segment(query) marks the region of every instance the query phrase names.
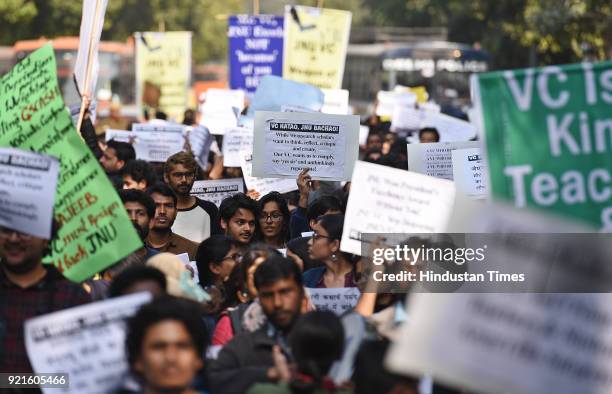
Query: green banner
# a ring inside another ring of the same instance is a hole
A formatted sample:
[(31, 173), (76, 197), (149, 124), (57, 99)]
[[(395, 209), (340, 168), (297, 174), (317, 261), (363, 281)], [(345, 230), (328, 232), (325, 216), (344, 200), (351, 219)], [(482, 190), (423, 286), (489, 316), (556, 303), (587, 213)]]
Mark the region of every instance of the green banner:
[(59, 158), (61, 165), (54, 210), (55, 217), (61, 225), (58, 237), (52, 244), (53, 252), (50, 261), (70, 280), (78, 282), (83, 281), (141, 247), (142, 243), (127, 215), (122, 203), (100, 165), (77, 133), (62, 99), (57, 80), (55, 58), (52, 46), (48, 44), (30, 55), (15, 66), (13, 70), (0, 79), (0, 146), (8, 146), (42, 152)]
[(588, 63), (478, 74), (473, 79), (474, 104), (480, 108), (482, 126), (484, 130), (492, 197), (514, 201), (514, 205), (537, 207), (589, 223), (599, 228), (612, 232), (612, 61), (594, 64)]

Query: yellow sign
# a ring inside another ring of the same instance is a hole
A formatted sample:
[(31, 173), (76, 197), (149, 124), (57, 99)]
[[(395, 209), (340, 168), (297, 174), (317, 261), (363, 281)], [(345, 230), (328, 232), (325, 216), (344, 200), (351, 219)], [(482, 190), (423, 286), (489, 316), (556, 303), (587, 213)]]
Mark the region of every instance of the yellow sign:
[(147, 108), (154, 110), (158, 109), (168, 114), (172, 118), (178, 121), (182, 120), (184, 110), (187, 108), (191, 73), (191, 32), (144, 32), (135, 34), (136, 46), (136, 66), (137, 102), (140, 109)]
[(298, 6), (285, 6), (285, 34), (283, 68), (283, 78), (310, 84), (325, 89), (337, 89), (341, 88), (350, 31), (351, 13), (347, 11)]

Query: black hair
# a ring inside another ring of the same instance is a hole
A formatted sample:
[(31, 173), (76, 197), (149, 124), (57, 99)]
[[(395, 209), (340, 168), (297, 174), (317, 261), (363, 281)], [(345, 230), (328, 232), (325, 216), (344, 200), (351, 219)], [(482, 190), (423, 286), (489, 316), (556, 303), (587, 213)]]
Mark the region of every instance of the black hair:
[(255, 287), (259, 290), (264, 286), (270, 285), (279, 280), (292, 278), (300, 288), (303, 286), (302, 273), (296, 263), (292, 260), (281, 255), (272, 255), (265, 260), (255, 271), (254, 278)]
[(112, 279), (108, 293), (110, 298), (117, 297), (123, 295), (127, 289), (136, 283), (142, 281), (152, 281), (157, 283), (162, 291), (166, 293), (167, 283), (165, 275), (159, 270), (155, 268), (141, 264), (133, 264), (123, 270)]
[(185, 125), (190, 126), (194, 124), (196, 120), (196, 114), (194, 110), (192, 109), (186, 109), (184, 112), (184, 116), (182, 124)]
[[(276, 202), (280, 211), (283, 216), (283, 225), (280, 234), (282, 241), (288, 241), (289, 231), (290, 213), (288, 207), (287, 202), (283, 196), (279, 192), (273, 191), (261, 197), (261, 198), (257, 203), (258, 208), (257, 213), (257, 219), (261, 218), (263, 210), (265, 206), (268, 202)], [(261, 233), (260, 226), (258, 226), (258, 238), (263, 239), (263, 235)]]
[(197, 354), (201, 357), (204, 355), (207, 344), (207, 328), (203, 320), (200, 306), (195, 302), (190, 300), (169, 296), (164, 296), (142, 306), (134, 316), (128, 320), (127, 324), (126, 347), (126, 351), (129, 364), (132, 369), (141, 354), (143, 341), (149, 328), (154, 325), (167, 320), (180, 322), (188, 332), (192, 340), (193, 346)]
[(147, 161), (141, 160), (129, 160), (121, 170), (122, 175), (128, 175), (136, 182), (141, 182), (143, 179), (146, 183), (147, 187), (150, 187), (156, 183), (157, 179), (155, 173), (153, 169)]
[(430, 132), (435, 134), (436, 136), (436, 142), (440, 141), (440, 136), (438, 130), (434, 127), (426, 127), (419, 130), (419, 139), (421, 139), (423, 133)]
[(310, 269), (320, 267), (324, 265), (324, 263), (318, 260), (311, 259), (308, 252), (308, 243), (311, 237), (298, 237), (291, 240), (287, 243), (287, 249), (302, 259), (304, 266), (303, 271), (305, 272)]
[(246, 209), (251, 211), (256, 218), (257, 216), (257, 205), (255, 201), (243, 193), (237, 193), (233, 195), (224, 199), (221, 203), (219, 209), (219, 214), (220, 218), (227, 222), (233, 217), (240, 208)]
[(155, 216), (155, 204), (152, 198), (146, 193), (140, 190), (132, 189), (124, 189), (118, 191), (120, 197), (123, 203), (130, 202), (136, 202), (142, 204), (145, 208), (150, 219)]
[(135, 151), (132, 145), (126, 142), (117, 141), (111, 138), (106, 144), (107, 148), (111, 148), (115, 150), (117, 158), (122, 161), (126, 163), (131, 160), (135, 160), (136, 156)]
[(344, 220), (344, 215), (338, 214), (332, 214), (323, 216), (319, 219), (318, 224), (325, 229), (328, 234), (328, 238), (330, 241), (337, 240), (341, 240), (342, 236)]
[(167, 114), (164, 112), (160, 110), (157, 110), (155, 113), (155, 119), (166, 120), (167, 120)]
[(330, 195), (325, 195), (320, 197), (315, 200), (308, 206), (306, 216), (309, 222), (316, 219), (320, 216), (324, 215), (327, 211), (332, 210), (336, 210), (342, 212), (343, 208), (342, 202), (337, 197)]
[(315, 382), (303, 382), (295, 379), (291, 384), (292, 393), (310, 393), (319, 388), (324, 377), (328, 374), (332, 364), (342, 356), (345, 335), (343, 326), (340, 320), (332, 311), (312, 311), (300, 316), (296, 322), (289, 336), (289, 344), (297, 365), (297, 370), (301, 373), (313, 378)]
[(211, 237), (201, 242), (198, 247), (195, 259), (198, 270), (198, 273), (201, 286), (209, 286), (215, 283), (216, 274), (210, 270), (210, 263), (218, 265), (237, 242), (223, 235), (212, 235)]
[(164, 183), (159, 182), (149, 187), (146, 191), (146, 193), (151, 197), (153, 193), (157, 193), (163, 195), (161, 196), (171, 197), (173, 200), (176, 207), (177, 204), (177, 197), (173, 190), (166, 184)]

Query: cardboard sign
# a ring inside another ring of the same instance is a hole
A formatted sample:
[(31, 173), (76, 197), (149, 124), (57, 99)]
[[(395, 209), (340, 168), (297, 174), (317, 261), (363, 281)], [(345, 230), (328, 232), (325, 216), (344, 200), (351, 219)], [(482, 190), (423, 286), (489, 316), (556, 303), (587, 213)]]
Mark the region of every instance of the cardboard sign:
[(214, 138), (206, 127), (199, 126), (187, 127), (185, 132), (188, 139), (191, 150), (198, 164), (202, 169), (206, 170), (209, 164), (208, 160), (214, 139)]
[(453, 176), (457, 190), (474, 198), (485, 198), (487, 194), (487, 186), (485, 177), (484, 164), (480, 148), (470, 148), (468, 149), (457, 149), (451, 151), (452, 158)]
[(453, 180), (453, 172), (452, 151), (457, 149), (476, 148), (480, 145), (477, 141), (465, 141), (467, 142), (424, 143), (408, 144), (408, 170), (419, 173), (438, 178)]
[(241, 89), (251, 93), (255, 92), (262, 77), (269, 75), (282, 76), (283, 42), (283, 17), (270, 15), (235, 15), (228, 18), (229, 58), (229, 84), (232, 89)]
[(332, 114), (345, 115), (351, 114), (349, 106), (349, 91), (345, 89), (322, 89), (324, 96), (324, 103), (321, 109), (322, 113)]
[(249, 109), (249, 115), (254, 116), (255, 111), (281, 111), (281, 105), (290, 105), (302, 107), (315, 111), (320, 111), (324, 101), (324, 95), (322, 91), (314, 86), (281, 78), (274, 76), (267, 76), (261, 79), (260, 84), (252, 100)]
[(223, 135), (227, 128), (236, 127), (238, 123), (238, 117), (244, 106), (244, 92), (240, 90), (209, 89), (206, 93), (206, 101), (201, 107), (201, 117), (200, 124), (210, 130), (211, 134), (218, 135)]
[(136, 51), (136, 101), (141, 115), (144, 106), (155, 109), (159, 108), (168, 114), (170, 118), (177, 120), (182, 119), (184, 111), (188, 105), (188, 95), (191, 82), (191, 46), (192, 32), (149, 32), (135, 33)]
[(204, 200), (215, 203), (219, 207), (222, 201), (226, 198), (238, 193), (244, 193), (243, 178), (232, 178), (230, 179), (209, 180), (195, 181), (191, 190), (190, 194)]
[(254, 162), (253, 167), (253, 175), (261, 177), (289, 177), (295, 179), (302, 169), (309, 168), (312, 179), (337, 180), (349, 180), (352, 173), (352, 169), (358, 155), (359, 117), (351, 115), (332, 115), (326, 114), (262, 112), (256, 112), (255, 121), (255, 137), (253, 153)]
[(240, 157), (240, 152), (243, 151), (252, 152), (253, 148), (253, 131), (254, 130), (242, 127), (235, 127), (227, 130), (224, 137), (222, 149), (223, 155), (223, 163), (225, 167), (240, 167), (241, 160)]
[(168, 122), (152, 122), (150, 123), (136, 123), (132, 125), (132, 131), (137, 132), (169, 132), (180, 133), (184, 134), (186, 126), (185, 125)]
[[(61, 227), (57, 237), (51, 245), (52, 253), (47, 262), (51, 262), (70, 280), (80, 282), (118, 261), (142, 246), (140, 239), (128, 217), (122, 203), (101, 166), (75, 130), (68, 112), (62, 100), (57, 82), (55, 58), (52, 46), (48, 44), (28, 56), (15, 66), (13, 70), (0, 79), (0, 133), (0, 145), (27, 149), (57, 157), (61, 163), (55, 200), (54, 215)], [(26, 95), (19, 92), (31, 92)]]
[(312, 7), (285, 5), (285, 32), (283, 68), (283, 77), (292, 80), (311, 84), (320, 88), (331, 89), (341, 89), (346, 55), (349, 39), (352, 13), (345, 11)]
[(612, 150), (611, 137), (612, 119), (610, 108), (612, 101), (612, 61), (594, 64), (586, 63), (489, 73), (472, 78), (472, 84), (477, 112), (476, 120), (486, 145), (486, 157), (490, 174), (491, 193), (496, 198), (512, 201), (518, 207), (536, 207), (592, 224), (606, 231), (612, 231)]
[(396, 105), (393, 110), (391, 121), (391, 131), (408, 130), (417, 130), (421, 129), (421, 125), (424, 117), (424, 112), (416, 108), (404, 106)]
[(443, 232), (446, 228), (453, 207), (455, 192), (454, 184), (447, 180), (430, 177), (416, 173), (360, 161), (356, 161), (351, 188), (359, 193), (350, 193), (347, 206), (341, 243), (341, 251), (361, 255), (362, 233), (430, 233)]
[[(99, 43), (104, 21), (104, 17), (108, 2), (108, 0), (99, 0), (91, 1), (83, 0), (83, 5), (79, 39), (79, 46), (74, 71), (75, 79), (77, 84), (78, 90), (81, 95), (86, 95), (91, 98), (95, 97), (99, 69), (98, 52)], [(91, 65), (89, 78), (87, 86), (86, 85), (88, 63)], [(91, 52), (92, 58), (88, 59)]]
[(369, 126), (361, 125), (360, 124), (359, 133), (359, 143), (361, 146), (365, 146), (367, 144), (367, 140), (370, 130)]
[(377, 94), (377, 100), (376, 115), (383, 117), (392, 117), (396, 106), (405, 107), (412, 107), (414, 108), (417, 101), (417, 95), (411, 92), (379, 91)]
[(51, 223), (59, 170), (58, 158), (19, 149), (0, 147), (0, 226), (15, 230), (41, 238), (51, 239)]
[(440, 136), (440, 142), (457, 141), (467, 141), (475, 138), (477, 130), (475, 124), (441, 113), (429, 110), (424, 110), (423, 114), (422, 127), (433, 127), (437, 129)]
[(276, 191), (280, 193), (287, 193), (298, 189), (295, 179), (265, 178), (256, 177), (252, 176), (252, 166), (253, 156), (251, 152), (242, 151), (241, 154), (241, 167), (244, 180), (248, 190), (253, 190), (259, 193), (260, 198), (272, 191)]
[(118, 391), (130, 370), (125, 352), (125, 341), (126, 333), (125, 320), (134, 315), (141, 306), (151, 301), (152, 297), (150, 293), (138, 293), (67, 309), (27, 320), (24, 329), (26, 348), (34, 373), (69, 373), (69, 387), (65, 389), (42, 389), (46, 393), (108, 393)]
[(132, 131), (114, 130), (110, 129), (106, 131), (106, 139), (107, 141), (112, 139), (132, 144), (136, 153), (136, 158), (151, 162), (164, 162), (172, 155), (183, 150), (185, 143), (185, 139), (182, 133), (170, 132), (156, 132), (142, 131), (138, 132)]
[(348, 287), (346, 288), (305, 288), (309, 295), (310, 300), (317, 310), (325, 310), (334, 312), (335, 314), (339, 316), (352, 309), (356, 306), (361, 293), (357, 287)]

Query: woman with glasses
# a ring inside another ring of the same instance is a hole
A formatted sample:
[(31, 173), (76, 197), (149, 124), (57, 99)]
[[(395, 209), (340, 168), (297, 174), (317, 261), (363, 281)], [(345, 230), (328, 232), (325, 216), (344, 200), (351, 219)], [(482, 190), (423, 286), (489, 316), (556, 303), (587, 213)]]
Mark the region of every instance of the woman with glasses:
[(223, 284), (228, 278), (235, 266), (240, 262), (241, 256), (239, 245), (234, 241), (222, 235), (214, 235), (205, 240), (199, 245), (196, 256), (196, 263), (198, 270), (200, 285), (205, 288), (213, 286), (219, 289), (223, 288)]
[(320, 216), (313, 227), (314, 232), (308, 244), (308, 252), (311, 259), (319, 260), (324, 263), (324, 267), (313, 268), (304, 272), (304, 286), (311, 288), (330, 288), (357, 287), (355, 267), (352, 254), (340, 252), (340, 243), (342, 235), (344, 216), (337, 214)]
[(289, 231), (289, 221), (290, 215), (286, 201), (279, 192), (271, 192), (262, 197), (258, 202), (259, 235), (259, 239), (266, 244), (280, 251), (284, 254), (283, 250), (286, 248), (286, 243), (288, 239)]

